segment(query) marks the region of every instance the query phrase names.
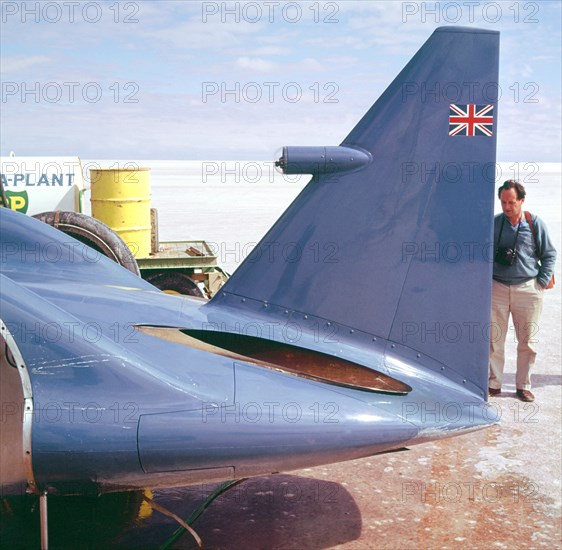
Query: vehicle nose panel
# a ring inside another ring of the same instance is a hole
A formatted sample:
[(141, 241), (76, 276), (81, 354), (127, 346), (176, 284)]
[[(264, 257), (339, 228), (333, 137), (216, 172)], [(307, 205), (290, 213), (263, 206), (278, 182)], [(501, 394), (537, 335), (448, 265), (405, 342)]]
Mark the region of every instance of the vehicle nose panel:
[(166, 413), (142, 415), (139, 422), (138, 437), (139, 458), (144, 472), (151, 473), (234, 466), (238, 475), (246, 476), (356, 458), (399, 447), (417, 435), (418, 428), (395, 413), (356, 398), (357, 391), (341, 388), (335, 391), (331, 385), (297, 378), (288, 374), (272, 372), (256, 366), (236, 362), (236, 398), (233, 404), (207, 402), (197, 409)]

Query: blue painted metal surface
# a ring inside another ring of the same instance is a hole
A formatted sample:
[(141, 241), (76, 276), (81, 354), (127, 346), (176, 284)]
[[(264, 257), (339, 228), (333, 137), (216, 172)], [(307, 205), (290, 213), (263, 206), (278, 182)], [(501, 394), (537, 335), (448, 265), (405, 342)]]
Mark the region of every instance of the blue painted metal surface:
[[(442, 28), (435, 33), (341, 145), (366, 151), (352, 171), (326, 172), (315, 177), (211, 303), (163, 293), (64, 234), (32, 218), (0, 208), (2, 265), (0, 314), (22, 354), (33, 388), (34, 417), (25, 419), (32, 431), (32, 464), (36, 485), (42, 490), (73, 493), (188, 484), (194, 482), (250, 476), (356, 458), (486, 426), (496, 419), (486, 406), (488, 341), (480, 333), (489, 324), (491, 264), (475, 251), (491, 242), (493, 178), (484, 168), (495, 161), (495, 136), (448, 137), (449, 100), (420, 91), (455, 82), (462, 92), (456, 103), (492, 103), (474, 86), (465, 94), (463, 81), (497, 86), (498, 34), (488, 31)], [(233, 356), (204, 342), (194, 345), (180, 330), (226, 331), (299, 346), (363, 365), (411, 387), (407, 393), (368, 391), (352, 382), (346, 387), (301, 377), (283, 367), (299, 370), (300, 364), (268, 365), (250, 356)], [(259, 254), (268, 246), (281, 251), (291, 243), (299, 245), (300, 258)], [(452, 261), (453, 244), (447, 249), (448, 259), (432, 252), (450, 242), (473, 250)], [(172, 327), (170, 339), (146, 331), (142, 327)], [(451, 181), (452, 165), (461, 170), (459, 181)]]

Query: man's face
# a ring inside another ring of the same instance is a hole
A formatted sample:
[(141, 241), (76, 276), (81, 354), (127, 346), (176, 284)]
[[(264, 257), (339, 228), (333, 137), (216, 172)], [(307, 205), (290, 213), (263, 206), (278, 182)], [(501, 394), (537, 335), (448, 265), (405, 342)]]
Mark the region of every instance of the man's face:
[(518, 199), (516, 190), (512, 188), (511, 189), (503, 190), (501, 191), (500, 198), (502, 209), (504, 213), (510, 220), (515, 221), (519, 219), (521, 215), (521, 211), (524, 199)]

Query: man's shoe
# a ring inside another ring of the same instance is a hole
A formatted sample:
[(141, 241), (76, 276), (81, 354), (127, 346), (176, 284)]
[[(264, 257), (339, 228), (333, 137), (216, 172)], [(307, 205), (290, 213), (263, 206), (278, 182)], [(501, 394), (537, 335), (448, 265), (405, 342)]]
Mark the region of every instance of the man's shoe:
[(493, 388), (489, 387), (489, 395), (492, 396), (496, 396), (500, 394), (502, 390), (500, 389), (502, 388)]
[(525, 402), (532, 402), (536, 399), (535, 398), (534, 394), (529, 390), (521, 389), (517, 389), (516, 392), (516, 397)]

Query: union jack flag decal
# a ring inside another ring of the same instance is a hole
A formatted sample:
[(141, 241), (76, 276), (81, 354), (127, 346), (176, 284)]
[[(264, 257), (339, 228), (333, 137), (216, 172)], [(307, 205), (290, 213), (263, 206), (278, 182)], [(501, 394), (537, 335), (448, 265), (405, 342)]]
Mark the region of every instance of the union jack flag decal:
[(459, 135), (470, 136), (484, 135), (485, 136), (492, 136), (493, 116), (493, 105), (477, 105), (473, 104), (463, 105), (458, 105), (450, 104), (449, 129), (449, 136), (455, 136)]

